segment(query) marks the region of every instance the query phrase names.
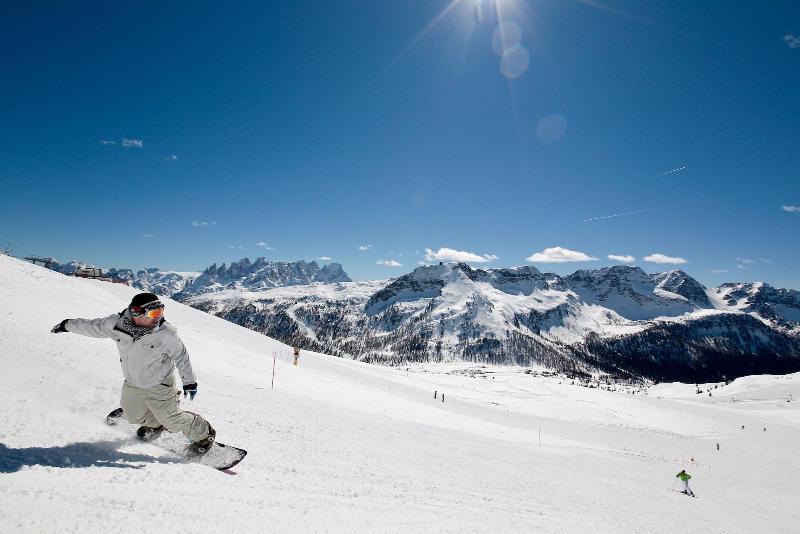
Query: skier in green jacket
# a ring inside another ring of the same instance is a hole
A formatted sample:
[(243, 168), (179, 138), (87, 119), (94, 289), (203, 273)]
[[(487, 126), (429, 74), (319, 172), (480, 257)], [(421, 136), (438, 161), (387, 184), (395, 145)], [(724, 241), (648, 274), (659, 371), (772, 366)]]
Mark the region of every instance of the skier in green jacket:
[(693, 497), (695, 496), (691, 489), (689, 488), (688, 481), (692, 478), (685, 470), (681, 470), (675, 477), (678, 478), (682, 481), (683, 485), (683, 489), (682, 493), (689, 495)]

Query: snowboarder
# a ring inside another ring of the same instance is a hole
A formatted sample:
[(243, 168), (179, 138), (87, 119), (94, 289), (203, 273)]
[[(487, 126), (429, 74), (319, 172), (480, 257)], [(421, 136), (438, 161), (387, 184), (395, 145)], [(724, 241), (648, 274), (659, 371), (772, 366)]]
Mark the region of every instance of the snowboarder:
[(689, 495), (693, 497), (695, 496), (691, 489), (689, 488), (688, 481), (692, 478), (685, 470), (681, 470), (675, 477), (678, 478), (683, 482), (683, 488), (682, 493)]
[(71, 332), (90, 337), (114, 339), (119, 352), (124, 381), (121, 396), (121, 404), (125, 417), (130, 423), (142, 425), (137, 431), (137, 437), (143, 440), (154, 440), (165, 428), (171, 432), (183, 432), (192, 443), (189, 448), (192, 453), (201, 455), (208, 451), (214, 441), (216, 432), (204, 418), (197, 414), (179, 409), (174, 382), (174, 367), (178, 368), (182, 380), (184, 397), (188, 395), (193, 401), (198, 388), (187, 351), (174, 328), (164, 319), (164, 305), (154, 293), (140, 293), (135, 295), (126, 309), (104, 318), (88, 319), (65, 319), (51, 329), (53, 333)]
[(294, 346), (293, 349), (294, 360), (293, 364), (296, 366), (298, 365), (298, 361), (300, 354), (300, 349), (298, 346)]

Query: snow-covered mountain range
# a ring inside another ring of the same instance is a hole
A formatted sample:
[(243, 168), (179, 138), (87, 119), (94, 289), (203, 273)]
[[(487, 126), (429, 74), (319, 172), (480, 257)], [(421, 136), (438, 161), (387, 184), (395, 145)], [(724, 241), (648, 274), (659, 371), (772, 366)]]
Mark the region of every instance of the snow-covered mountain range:
[(327, 264), (320, 268), (315, 261), (278, 262), (268, 261), (263, 257), (259, 257), (253, 262), (245, 258), (228, 266), (224, 263), (218, 267), (215, 263), (206, 269), (180, 292), (182, 298), (225, 290), (241, 290), (258, 291), (278, 287), (319, 283), (352, 282), (339, 263)]
[(637, 267), (619, 266), (579, 271), (564, 277), (529, 266), (483, 270), (459, 262), (425, 266), (392, 280), (352, 282), (339, 263), (320, 266), (315, 262), (273, 262), (261, 257), (252, 262), (247, 258), (230, 264), (212, 265), (199, 274), (149, 268), (135, 273), (129, 269), (110, 269), (107, 274), (128, 281), (134, 287), (173, 298), (288, 343), (365, 361), (395, 364), (411, 361), (473, 361), (522, 365), (537, 363), (578, 374), (598, 370), (616, 375), (694, 381), (723, 379), (759, 372), (786, 372), (800, 369), (800, 291), (774, 288), (764, 283), (728, 283), (708, 289), (680, 269), (651, 275)]
[(106, 274), (110, 277), (126, 281), (132, 286), (142, 290), (155, 293), (159, 295), (169, 296), (184, 290), (187, 286), (192, 284), (193, 280), (199, 276), (200, 272), (189, 272), (163, 271), (158, 268), (147, 268), (139, 271), (134, 274), (132, 270), (128, 269), (120, 269), (112, 268)]
[(728, 284), (710, 290), (681, 270), (650, 274), (637, 267), (621, 266), (579, 271), (563, 277), (530, 266), (483, 270), (458, 262), (419, 267), (409, 274), (386, 281), (319, 283), (271, 288), (237, 282), (230, 273), (207, 268), (203, 292), (193, 292), (197, 282), (173, 298), (291, 344), (372, 362), (441, 361), (461, 360), (526, 365), (534, 362), (577, 374), (599, 370), (616, 375), (692, 381), (730, 378), (756, 372), (788, 372), (800, 369), (800, 292), (760, 284)]
[(215, 263), (201, 272), (162, 271), (158, 268), (148, 268), (135, 273), (130, 269), (111, 268), (106, 272), (108, 276), (128, 282), (132, 287), (169, 297), (175, 295), (183, 298), (226, 290), (241, 290), (258, 291), (278, 287), (316, 283), (350, 282), (351, 280), (338, 263), (331, 263), (321, 267), (314, 261), (278, 262), (268, 261), (263, 257), (258, 257), (253, 263), (247, 257), (228, 266), (224, 262), (219, 266)]

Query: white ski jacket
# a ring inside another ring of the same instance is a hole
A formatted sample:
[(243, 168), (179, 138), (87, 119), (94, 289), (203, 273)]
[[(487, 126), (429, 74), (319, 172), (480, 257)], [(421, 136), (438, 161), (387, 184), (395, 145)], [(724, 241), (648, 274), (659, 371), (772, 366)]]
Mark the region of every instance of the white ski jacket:
[(136, 340), (128, 333), (116, 327), (121, 314), (114, 314), (107, 317), (94, 319), (70, 319), (64, 324), (67, 331), (90, 337), (114, 339), (118, 349), (123, 375), (127, 383), (138, 388), (149, 388), (162, 383), (170, 383), (174, 367), (178, 368), (183, 384), (197, 383), (194, 375), (187, 350), (178, 336), (175, 327), (163, 320), (149, 333)]

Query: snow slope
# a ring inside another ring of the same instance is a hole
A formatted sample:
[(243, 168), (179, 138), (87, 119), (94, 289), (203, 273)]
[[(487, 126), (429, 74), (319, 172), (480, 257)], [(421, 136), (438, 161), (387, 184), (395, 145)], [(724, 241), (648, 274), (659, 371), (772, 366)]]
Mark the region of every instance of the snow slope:
[[(0, 529), (4, 532), (102, 532), (220, 530), (226, 532), (589, 532), (795, 532), (799, 521), (800, 468), (795, 451), (800, 438), (800, 404), (786, 400), (800, 398), (800, 375), (746, 377), (697, 396), (694, 384), (664, 384), (652, 387), (647, 394), (584, 388), (557, 377), (534, 376), (514, 367), (419, 366), (389, 369), (304, 351), (296, 368), (288, 347), (249, 330), (169, 300), (166, 318), (176, 325), (191, 354), (200, 389), (196, 400), (185, 407), (206, 415), (218, 431), (218, 440), (247, 448), (250, 454), (230, 475), (183, 462), (153, 444), (141, 444), (102, 422), (106, 413), (118, 405), (121, 376), (112, 342), (48, 332), (63, 317), (98, 317), (121, 310), (136, 290), (120, 285), (68, 277), (0, 255), (0, 399)], [(680, 468), (689, 470), (698, 500), (670, 491)], [(274, 353), (276, 362), (274, 390), (270, 389)]]

